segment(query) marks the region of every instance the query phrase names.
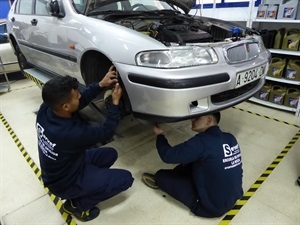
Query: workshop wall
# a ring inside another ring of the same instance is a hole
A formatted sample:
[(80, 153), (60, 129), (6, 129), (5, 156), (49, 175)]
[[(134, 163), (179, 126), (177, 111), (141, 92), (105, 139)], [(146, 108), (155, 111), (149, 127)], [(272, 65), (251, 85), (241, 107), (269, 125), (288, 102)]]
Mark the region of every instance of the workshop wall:
[(13, 1), (14, 0), (0, 0), (0, 19), (6, 19), (8, 12)]

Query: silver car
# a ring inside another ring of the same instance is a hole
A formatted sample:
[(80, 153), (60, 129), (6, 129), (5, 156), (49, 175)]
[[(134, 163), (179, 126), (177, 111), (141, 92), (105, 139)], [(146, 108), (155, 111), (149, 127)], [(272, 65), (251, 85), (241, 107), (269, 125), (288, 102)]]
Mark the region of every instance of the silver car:
[(7, 34), (6, 21), (4, 20), (0, 20), (0, 74), (18, 72), (16, 71), (20, 71), (20, 69), (16, 55), (14, 54), (14, 50), (10, 44)]
[[(112, 64), (116, 67), (124, 93), (122, 108), (127, 113), (131, 113), (137, 118), (154, 122), (173, 122), (191, 118), (230, 107), (248, 99), (256, 93), (265, 84), (265, 75), (269, 67), (270, 53), (264, 46), (261, 38), (257, 32), (248, 28), (240, 27), (233, 23), (214, 19), (195, 16), (187, 14), (193, 6), (194, 0), (126, 0), (122, 1), (110, 0), (15, 0), (7, 17), (9, 38), (17, 54), (22, 70), (33, 67), (54, 75), (70, 75), (75, 77), (84, 85), (100, 80)], [(104, 98), (109, 106), (109, 92), (106, 91), (100, 98)]]

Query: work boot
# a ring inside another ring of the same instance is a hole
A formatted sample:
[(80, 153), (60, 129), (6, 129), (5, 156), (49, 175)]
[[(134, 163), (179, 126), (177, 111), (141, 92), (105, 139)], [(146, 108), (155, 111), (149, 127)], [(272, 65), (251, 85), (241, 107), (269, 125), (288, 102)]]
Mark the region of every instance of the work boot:
[(77, 219), (83, 222), (89, 221), (94, 219), (99, 216), (100, 212), (100, 210), (96, 207), (94, 207), (90, 209), (85, 211), (80, 212), (73, 214)]
[(147, 186), (153, 189), (159, 189), (159, 187), (155, 182), (155, 175), (153, 174), (147, 173), (143, 173), (142, 178), (143, 183)]
[(94, 207), (88, 210), (84, 211), (79, 211), (75, 206), (71, 200), (66, 200), (62, 207), (65, 212), (71, 215), (73, 215), (79, 220), (83, 222), (89, 221), (94, 219), (99, 216), (100, 212), (100, 210), (96, 207)]
[(65, 212), (71, 215), (72, 215), (78, 212), (76, 208), (72, 202), (71, 200), (67, 200), (63, 203), (62, 207)]

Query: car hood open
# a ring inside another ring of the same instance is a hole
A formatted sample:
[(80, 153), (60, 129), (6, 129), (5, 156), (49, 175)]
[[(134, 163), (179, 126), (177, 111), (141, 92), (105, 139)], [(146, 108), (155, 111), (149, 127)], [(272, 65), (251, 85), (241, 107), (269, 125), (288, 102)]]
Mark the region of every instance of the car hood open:
[[(166, 2), (170, 4), (174, 5), (180, 8), (187, 14), (189, 13), (189, 12), (192, 8), (194, 4), (194, 0), (164, 0), (164, 2)], [(104, 6), (105, 5), (120, 1), (121, 0), (89, 0), (88, 6), (89, 5), (94, 4), (96, 1), (99, 6), (102, 5)]]
[(180, 8), (187, 14), (188, 14), (190, 10), (191, 10), (193, 6), (195, 1), (193, 0), (166, 0), (164, 1), (170, 4), (172, 4)]

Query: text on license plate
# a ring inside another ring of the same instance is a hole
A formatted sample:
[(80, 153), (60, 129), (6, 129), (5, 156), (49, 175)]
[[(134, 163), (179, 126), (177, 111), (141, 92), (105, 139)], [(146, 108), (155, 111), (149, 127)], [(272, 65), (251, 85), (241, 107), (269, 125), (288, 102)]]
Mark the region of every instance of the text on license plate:
[(254, 81), (260, 78), (261, 78), (265, 71), (266, 65), (266, 64), (260, 66), (247, 71), (242, 72), (237, 74), (236, 83), (235, 88), (238, 88)]

